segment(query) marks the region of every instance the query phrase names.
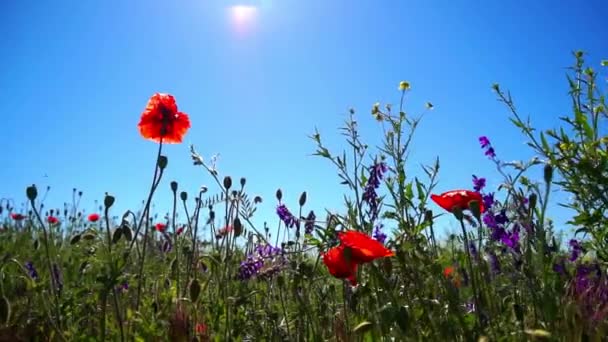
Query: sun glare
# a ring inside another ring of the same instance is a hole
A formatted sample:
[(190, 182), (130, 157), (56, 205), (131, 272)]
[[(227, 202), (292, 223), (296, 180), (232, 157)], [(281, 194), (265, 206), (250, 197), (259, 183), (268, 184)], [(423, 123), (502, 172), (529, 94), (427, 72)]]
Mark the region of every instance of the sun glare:
[(230, 11), (231, 20), (235, 28), (239, 31), (245, 31), (252, 26), (255, 20), (258, 11), (257, 7), (248, 5), (236, 5), (230, 7), (229, 11)]

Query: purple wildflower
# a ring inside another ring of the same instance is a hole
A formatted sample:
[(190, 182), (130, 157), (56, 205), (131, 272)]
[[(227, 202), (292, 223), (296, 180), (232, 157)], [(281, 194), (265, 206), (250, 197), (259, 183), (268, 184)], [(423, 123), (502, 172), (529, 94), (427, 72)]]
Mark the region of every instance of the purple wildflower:
[(485, 148), (491, 145), (490, 141), (489, 140), (486, 136), (482, 136), (478, 138), (482, 148)]
[(38, 280), (38, 276), (39, 277), (36, 269), (31, 261), (29, 261), (25, 263), (25, 266), (27, 270), (30, 277), (34, 280)]
[(129, 286), (127, 281), (124, 281), (123, 283), (117, 286), (117, 291), (123, 293), (128, 291)]
[(584, 250), (582, 246), (577, 240), (573, 239), (571, 240), (570, 240), (569, 244), (571, 248), (571, 255), (569, 259), (572, 262), (576, 261), (580, 255), (584, 252)]
[(485, 149), (485, 155), (493, 159), (496, 157), (495, 151), (491, 144), (489, 140), (486, 136), (483, 136), (479, 138), (479, 141), (481, 145), (482, 149)]
[(495, 151), (493, 147), (488, 148), (485, 152), (485, 155), (491, 158), (495, 158), (496, 156)]
[(288, 228), (292, 228), (298, 224), (299, 222), (284, 204), (282, 204), (277, 207), (277, 214), (279, 217), (285, 224)]
[(383, 244), (384, 244), (385, 241), (387, 237), (387, 235), (382, 232), (383, 223), (378, 225), (376, 225), (376, 226), (373, 233), (373, 238)]
[(285, 265), (286, 261), (283, 250), (280, 248), (274, 247), (270, 245), (257, 245), (253, 252), (248, 255), (245, 260), (241, 262), (238, 275), (238, 279), (243, 280), (247, 280), (256, 277), (270, 277), (280, 271)]
[(564, 258), (560, 258), (555, 264), (554, 262), (553, 268), (554, 272), (555, 272), (561, 275), (566, 275), (567, 273), (566, 269), (565, 260)]
[(519, 245), (519, 234), (520, 230), (519, 225), (516, 224), (513, 228), (511, 232), (503, 234), (501, 240), (504, 244), (512, 249), (516, 249)]
[(479, 178), (475, 175), (472, 175), (473, 179), (474, 189), (476, 192), (481, 192), (482, 190), (486, 185), (486, 179), (484, 178)]
[(310, 235), (312, 234), (314, 230), (314, 226), (316, 218), (316, 216), (314, 213), (314, 211), (310, 211), (307, 217), (306, 217), (304, 226), (305, 228), (305, 233), (306, 235)]
[(371, 168), (370, 175), (365, 188), (364, 192), (362, 196), (363, 201), (366, 202), (369, 207), (370, 217), (371, 221), (375, 221), (379, 214), (376, 189), (378, 189), (380, 185), (380, 180), (382, 180), (384, 174), (387, 170), (387, 165), (383, 162), (376, 162)]
[(482, 196), (482, 200), (485, 208), (489, 209), (493, 206), (494, 202), (494, 193), (489, 193)]

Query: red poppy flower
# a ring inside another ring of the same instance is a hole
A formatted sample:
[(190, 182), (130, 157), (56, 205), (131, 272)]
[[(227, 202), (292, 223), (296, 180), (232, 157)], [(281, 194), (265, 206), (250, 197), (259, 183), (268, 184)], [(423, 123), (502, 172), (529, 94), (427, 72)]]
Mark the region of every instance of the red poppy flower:
[(357, 283), (356, 276), (357, 264), (353, 261), (351, 255), (351, 260), (347, 260), (347, 256), (345, 254), (345, 246), (338, 246), (330, 249), (325, 253), (323, 255), (323, 261), (327, 267), (330, 274), (337, 278), (344, 279), (348, 279), (354, 287)]
[(185, 226), (182, 226), (176, 230), (176, 234), (179, 235), (181, 235), (183, 232), (185, 228)]
[(204, 335), (206, 333), (207, 327), (204, 323), (198, 323), (195, 328), (198, 335)]
[(461, 284), (460, 278), (453, 272), (455, 272), (453, 267), (452, 266), (448, 266), (444, 268), (443, 274), (446, 279), (451, 280), (452, 284), (457, 288), (460, 288)]
[(216, 234), (216, 239), (220, 239), (223, 237), (224, 237), (233, 231), (233, 227), (230, 225), (228, 225), (218, 230)]
[(459, 207), (463, 210), (469, 209), (469, 203), (472, 201), (477, 201), (479, 204), (481, 214), (484, 212), (484, 208), (481, 193), (467, 190), (452, 190), (439, 195), (433, 194), (431, 195), (431, 199), (441, 207), (447, 211), (451, 213), (454, 207)]
[(57, 218), (53, 216), (48, 216), (47, 218), (47, 222), (51, 224), (55, 224), (59, 223), (59, 222), (58, 218)]
[(100, 217), (99, 214), (95, 213), (93, 213), (88, 215), (88, 220), (91, 222), (96, 222), (98, 221)]
[(162, 223), (158, 223), (155, 225), (155, 229), (159, 232), (164, 232), (166, 228), (166, 224)]
[(355, 231), (340, 232), (338, 236), (343, 246), (351, 247), (352, 253), (351, 253), (353, 261), (359, 264), (370, 262), (376, 259), (384, 257), (394, 256), (393, 252), (385, 247), (383, 244), (369, 236), (361, 232)]
[(12, 219), (16, 221), (20, 221), (24, 219), (25, 217), (24, 215), (17, 213), (11, 213), (11, 215), (10, 215)]
[(155, 93), (149, 100), (140, 120), (138, 127), (141, 135), (145, 138), (156, 142), (160, 142), (162, 137), (162, 143), (181, 143), (183, 138), (190, 126), (189, 118), (187, 114), (178, 111), (176, 102), (173, 96), (168, 94)]

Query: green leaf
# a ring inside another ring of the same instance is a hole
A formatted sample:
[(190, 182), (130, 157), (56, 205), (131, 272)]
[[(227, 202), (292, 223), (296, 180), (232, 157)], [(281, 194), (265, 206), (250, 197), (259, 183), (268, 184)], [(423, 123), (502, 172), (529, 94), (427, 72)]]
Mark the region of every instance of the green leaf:
[(405, 187), (405, 195), (406, 199), (411, 200), (414, 196), (413, 189), (413, 185), (412, 183), (408, 183)]
[(551, 150), (548, 143), (546, 138), (543, 132), (541, 132), (540, 135), (540, 137), (542, 145), (543, 151), (548, 154), (549, 154)]
[(372, 323), (368, 321), (364, 321), (360, 323), (353, 329), (353, 332), (360, 334), (363, 334), (369, 331), (373, 328), (373, 323)]

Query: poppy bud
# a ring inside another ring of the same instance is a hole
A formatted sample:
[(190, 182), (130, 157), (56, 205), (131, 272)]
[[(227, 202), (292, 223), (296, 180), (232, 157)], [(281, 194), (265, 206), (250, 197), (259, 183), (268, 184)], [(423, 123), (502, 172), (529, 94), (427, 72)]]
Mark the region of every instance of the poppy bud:
[(281, 201), (282, 197), (282, 193), (281, 189), (278, 189), (276, 192), (276, 197), (278, 201)]
[(183, 191), (180, 193), (180, 197), (182, 201), (186, 201), (187, 199), (187, 192)]
[(241, 187), (244, 187), (246, 183), (246, 178), (244, 177), (243, 176), (240, 180)]
[(82, 235), (78, 234), (74, 236), (73, 236), (70, 241), (70, 244), (73, 245), (79, 242), (81, 238), (81, 236)]
[(234, 219), (233, 224), (234, 236), (237, 237), (241, 235), (242, 233), (242, 224), (239, 218), (238, 217)]
[(166, 156), (161, 155), (158, 159), (157, 164), (160, 169), (163, 170), (165, 169), (168, 163), (168, 159)]
[(432, 223), (433, 219), (433, 214), (432, 210), (426, 210), (425, 213), (425, 221)]
[(300, 206), (304, 206), (306, 202), (307, 198), (307, 193), (305, 192), (303, 192), (300, 197), (299, 200), (299, 204)]
[(549, 184), (552, 182), (553, 172), (553, 168), (550, 164), (546, 164), (544, 168), (544, 179), (547, 184)]
[(254, 203), (257, 204), (261, 203), (262, 201), (262, 200), (261, 196), (255, 196), (254, 199)]
[(119, 241), (123, 234), (123, 230), (122, 227), (118, 227), (114, 232), (113, 236), (112, 237), (112, 243), (115, 244)]
[(476, 218), (480, 221), (481, 215), (480, 205), (479, 201), (475, 200), (473, 200), (469, 202), (469, 208), (475, 217)]
[(226, 176), (223, 181), (223, 184), (226, 190), (230, 189), (230, 188), (232, 185), (232, 180), (230, 176)]
[(538, 196), (534, 193), (530, 195), (528, 201), (529, 199), (529, 207), (531, 211), (535, 211), (534, 210), (536, 206), (538, 197), (536, 197)]
[(200, 294), (201, 290), (201, 286), (199, 281), (196, 278), (192, 280), (189, 287), (190, 297), (190, 298), (192, 302), (196, 302)]
[(176, 181), (172, 181), (170, 184), (171, 189), (174, 193), (176, 192), (178, 187), (178, 183)]
[(37, 195), (37, 189), (35, 185), (31, 185), (33, 186), (27, 187), (26, 192), (27, 197), (30, 201), (34, 201), (36, 199)]
[(115, 198), (114, 197), (109, 195), (106, 192), (106, 195), (104, 199), (104, 204), (106, 208), (110, 208), (113, 204), (115, 200)]

